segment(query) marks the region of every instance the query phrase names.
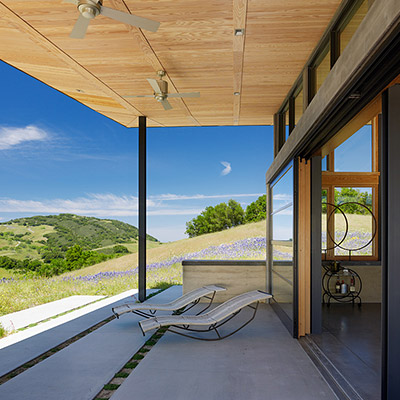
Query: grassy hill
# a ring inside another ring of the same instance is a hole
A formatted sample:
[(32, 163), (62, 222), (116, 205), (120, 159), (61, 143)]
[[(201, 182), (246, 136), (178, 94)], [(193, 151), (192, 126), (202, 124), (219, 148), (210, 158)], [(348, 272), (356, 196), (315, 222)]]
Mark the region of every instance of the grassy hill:
[[(17, 278), (0, 285), (0, 315), (5, 314), (73, 295), (112, 295), (137, 287), (137, 273), (131, 270), (137, 267), (137, 253), (126, 255), (51, 278), (20, 279), (10, 271), (0, 271), (0, 277), (13, 277)], [(163, 285), (180, 284), (182, 280), (182, 269), (181, 262), (175, 258), (202, 251), (213, 246), (220, 246), (222, 253), (228, 254), (239, 243), (251, 243), (246, 247), (254, 247), (255, 240), (244, 240), (249, 238), (265, 238), (266, 226), (265, 220), (255, 223), (251, 223), (220, 232), (208, 234), (193, 238), (162, 244), (154, 241), (148, 242), (153, 247), (147, 249), (147, 264), (160, 263), (155, 267), (147, 269), (147, 281), (148, 287), (163, 287)], [(352, 227), (359, 232), (368, 231), (371, 225), (370, 217), (356, 215), (348, 217)], [(261, 251), (255, 258), (250, 254), (250, 259), (266, 257)], [(262, 239), (258, 243), (265, 247)], [(35, 234), (39, 235), (39, 229)], [(338, 229), (340, 225), (338, 220)]]
[[(117, 244), (124, 244), (131, 251), (137, 250), (138, 229), (131, 225), (120, 221), (114, 220), (80, 216), (72, 214), (59, 214), (61, 215), (38, 216), (16, 219), (0, 224), (0, 256), (8, 256), (17, 259), (22, 259), (26, 258), (39, 259), (45, 249), (65, 251), (69, 247), (77, 244), (85, 250), (100, 250), (109, 248)], [(148, 243), (159, 244), (158, 240), (147, 234)]]
[[(192, 238), (184, 239), (173, 242), (166, 243), (152, 248), (148, 248), (147, 253), (147, 264), (159, 262), (190, 253), (194, 253), (212, 246), (217, 246), (221, 244), (232, 243), (244, 239), (263, 236), (265, 237), (266, 229), (266, 221), (260, 221), (260, 222), (245, 224), (221, 232), (211, 233)], [(80, 270), (67, 273), (67, 276), (90, 275), (101, 272), (114, 271), (122, 271), (130, 269), (137, 266), (138, 261), (138, 257), (137, 253), (132, 253), (121, 257), (117, 259), (109, 260)]]

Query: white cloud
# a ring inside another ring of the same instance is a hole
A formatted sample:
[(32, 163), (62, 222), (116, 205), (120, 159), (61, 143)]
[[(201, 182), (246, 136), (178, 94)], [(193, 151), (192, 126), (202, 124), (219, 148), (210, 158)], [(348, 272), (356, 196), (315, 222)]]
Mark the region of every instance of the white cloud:
[(293, 195), (289, 194), (282, 193), (280, 194), (274, 194), (273, 196), (273, 200), (284, 201), (292, 201), (293, 199)]
[(24, 142), (31, 141), (42, 141), (47, 140), (48, 136), (47, 132), (33, 125), (31, 125), (24, 127), (0, 127), (0, 150), (9, 149), (20, 144)]
[[(82, 215), (90, 215), (100, 217), (113, 217), (134, 216), (138, 216), (138, 198), (135, 196), (118, 196), (111, 194), (90, 194), (86, 197), (82, 197), (74, 199), (58, 199), (38, 201), (28, 200), (8, 199), (6, 198), (0, 199), (0, 212), (9, 213), (32, 213), (43, 214), (70, 213)], [(165, 208), (161, 205), (156, 203), (150, 199), (147, 200), (148, 215), (197, 215), (203, 210), (199, 209), (189, 209), (181, 208), (177, 209)]]
[[(72, 199), (48, 199), (39, 201), (31, 200), (24, 200), (5, 198), (0, 198), (0, 212), (5, 213), (54, 214), (63, 213), (68, 213), (106, 218), (136, 216), (138, 215), (138, 198), (135, 196), (119, 196), (109, 193), (102, 194), (96, 193)], [(151, 196), (147, 200), (147, 216), (173, 216), (186, 215), (190, 216), (200, 214), (204, 209), (197, 206), (176, 204), (173, 206), (167, 206), (164, 202), (164, 200), (172, 201), (206, 199), (260, 196), (259, 194), (201, 195), (193, 195), (193, 196), (169, 194), (163, 194), (156, 196)]]
[(230, 163), (225, 161), (221, 161), (221, 163), (225, 168), (222, 170), (221, 175), (226, 175), (230, 173), (232, 169)]
[(251, 193), (249, 194), (229, 194), (207, 195), (202, 194), (188, 195), (168, 194), (164, 194), (152, 196), (148, 197), (153, 200), (172, 201), (186, 200), (207, 199), (229, 198), (246, 197), (258, 197), (264, 194), (260, 193)]

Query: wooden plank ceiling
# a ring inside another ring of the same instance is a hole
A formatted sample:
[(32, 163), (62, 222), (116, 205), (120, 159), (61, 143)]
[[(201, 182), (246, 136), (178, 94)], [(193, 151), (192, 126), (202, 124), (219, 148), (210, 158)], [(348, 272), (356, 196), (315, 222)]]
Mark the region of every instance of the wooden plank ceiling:
[[(149, 119), (148, 126), (190, 126), (257, 125), (272, 124), (272, 116), (277, 110), (338, 7), (340, 0), (193, 0), (104, 0), (102, 5), (161, 22), (159, 30), (154, 34), (99, 16), (92, 20), (85, 39), (71, 39), (69, 35), (79, 14), (74, 5), (57, 0), (1, 0), (0, 5), (0, 59), (32, 76), (98, 112), (128, 127), (137, 126), (137, 117), (145, 114)], [(124, 98), (129, 95), (153, 94), (146, 78), (156, 78), (156, 70), (166, 70), (170, 93), (200, 91), (201, 98), (169, 99), (173, 109), (166, 111), (154, 98)], [(234, 28), (245, 29), (245, 36), (234, 36)]]

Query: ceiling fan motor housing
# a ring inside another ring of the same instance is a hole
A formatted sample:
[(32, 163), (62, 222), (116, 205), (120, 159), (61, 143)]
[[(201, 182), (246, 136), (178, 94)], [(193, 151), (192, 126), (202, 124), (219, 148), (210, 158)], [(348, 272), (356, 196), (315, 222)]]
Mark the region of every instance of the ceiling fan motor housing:
[(164, 99), (168, 94), (168, 82), (166, 82), (160, 79), (161, 80), (157, 81), (159, 87), (162, 95), (163, 95)]
[(92, 19), (99, 15), (101, 11), (101, 1), (97, 2), (98, 1), (86, 0), (84, 1), (79, 1), (78, 5), (78, 9), (82, 16), (88, 19)]

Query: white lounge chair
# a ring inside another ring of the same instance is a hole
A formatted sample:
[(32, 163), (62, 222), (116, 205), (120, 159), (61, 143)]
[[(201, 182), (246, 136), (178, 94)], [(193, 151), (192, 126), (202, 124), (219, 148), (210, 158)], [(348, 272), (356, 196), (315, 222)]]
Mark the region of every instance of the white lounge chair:
[[(140, 303), (128, 303), (112, 308), (112, 311), (118, 319), (120, 315), (131, 312), (147, 318), (152, 317), (158, 311), (171, 311), (175, 314), (181, 314), (187, 311), (196, 305), (203, 297), (210, 300), (206, 308), (205, 308), (198, 313), (203, 312), (209, 308), (213, 301), (216, 293), (217, 292), (226, 290), (225, 288), (215, 285), (208, 285), (191, 291), (169, 303), (162, 304)], [(144, 310), (149, 312), (150, 314), (144, 312)]]
[[(219, 340), (230, 336), (240, 330), (254, 319), (260, 301), (268, 299), (273, 296), (263, 291), (256, 290), (248, 292), (235, 297), (223, 303), (207, 313), (199, 315), (176, 315), (155, 317), (145, 320), (140, 321), (139, 324), (143, 334), (151, 330), (160, 328), (164, 326), (168, 326), (168, 331), (199, 340)], [(223, 336), (220, 335), (218, 328), (223, 325), (237, 315), (241, 310), (247, 306), (253, 309), (254, 313), (248, 321), (232, 332)], [(176, 329), (194, 332), (206, 332), (215, 331), (218, 337), (216, 338), (203, 338), (186, 334), (175, 330)], [(257, 305), (252, 306), (253, 302)]]

